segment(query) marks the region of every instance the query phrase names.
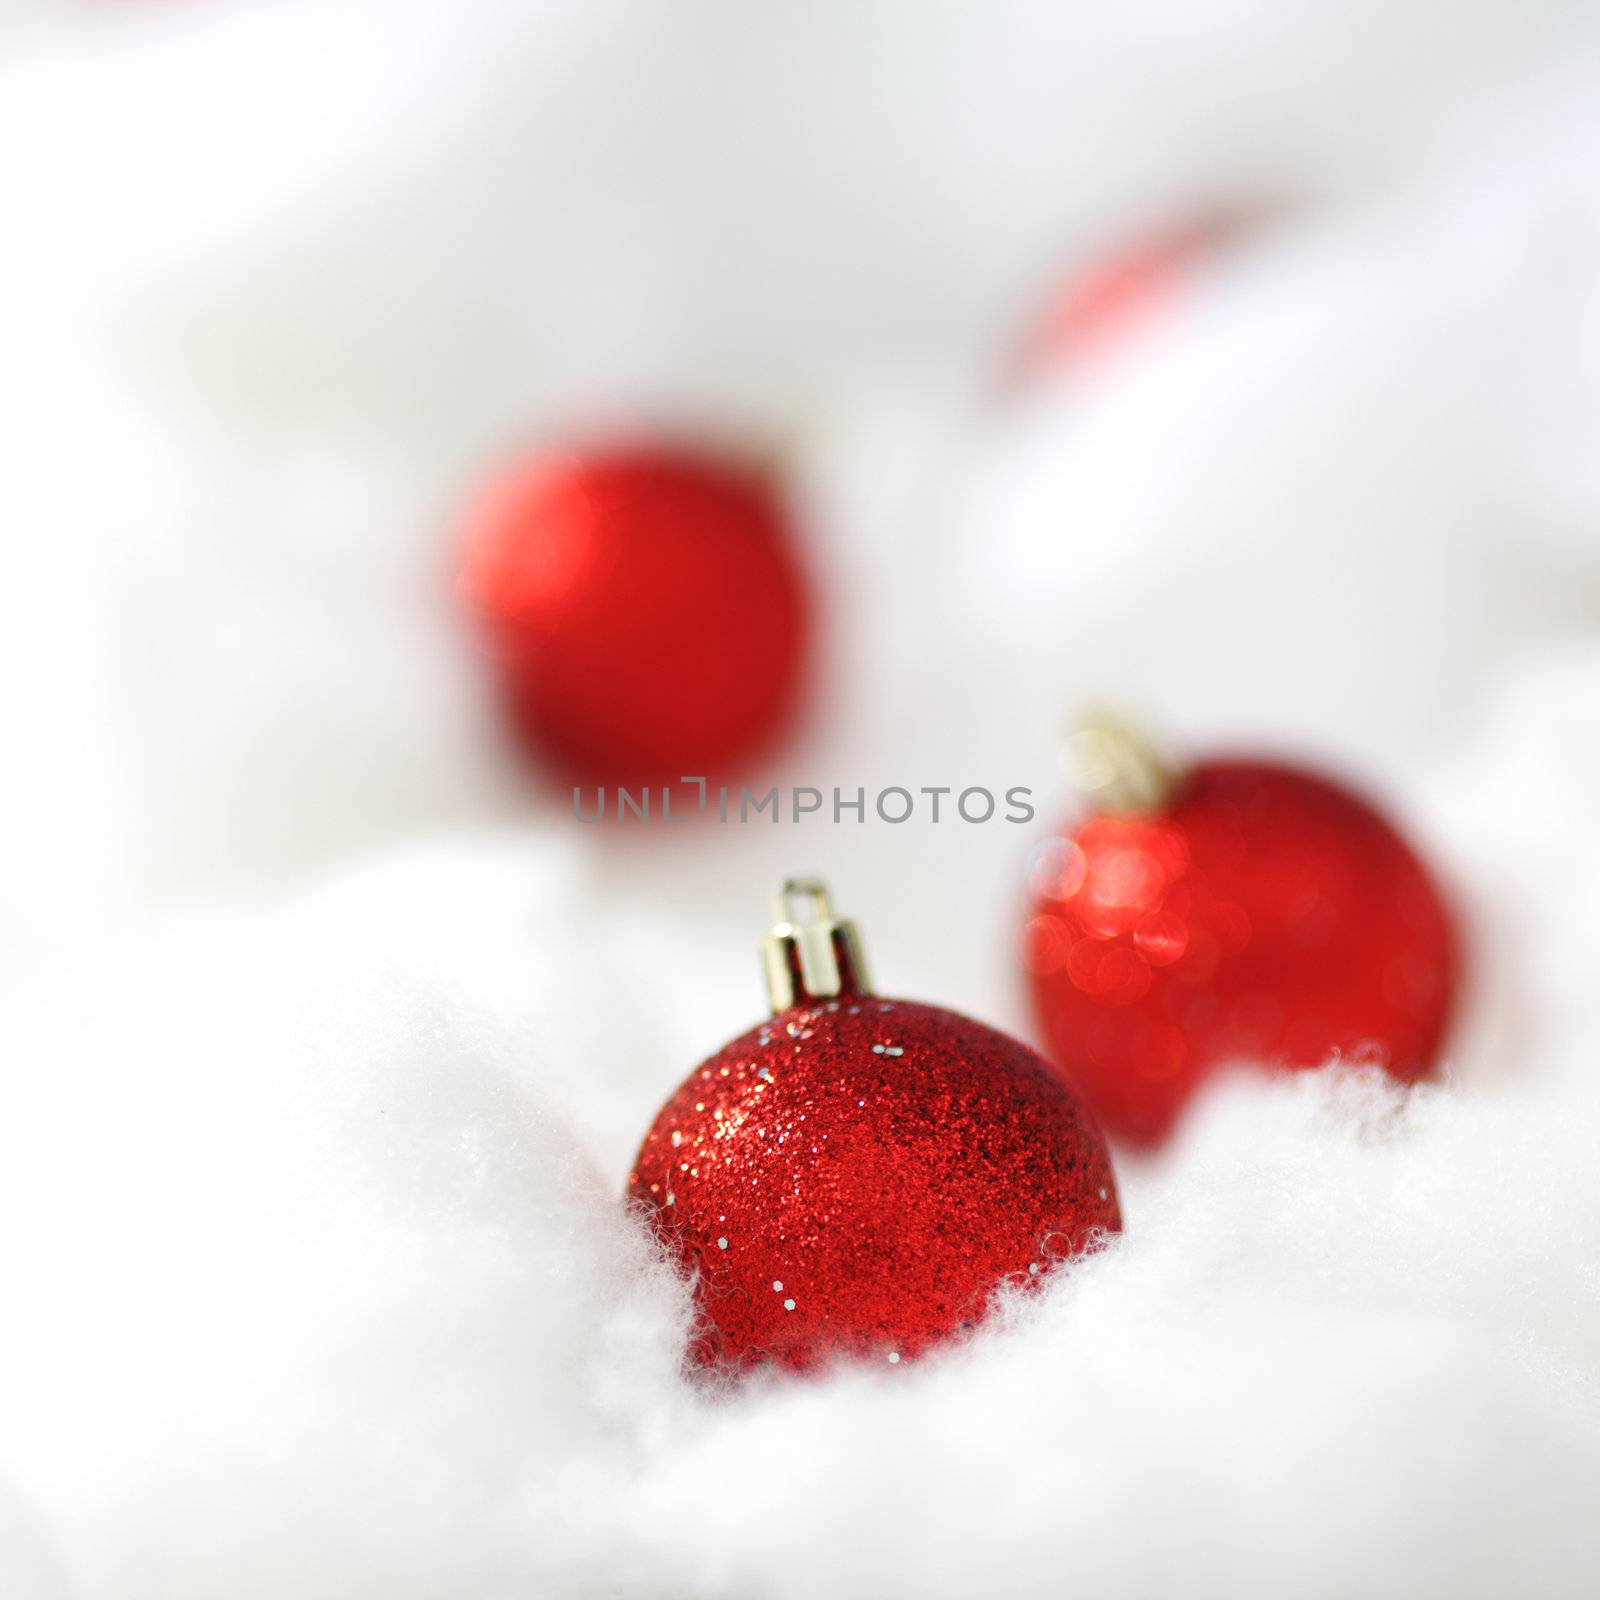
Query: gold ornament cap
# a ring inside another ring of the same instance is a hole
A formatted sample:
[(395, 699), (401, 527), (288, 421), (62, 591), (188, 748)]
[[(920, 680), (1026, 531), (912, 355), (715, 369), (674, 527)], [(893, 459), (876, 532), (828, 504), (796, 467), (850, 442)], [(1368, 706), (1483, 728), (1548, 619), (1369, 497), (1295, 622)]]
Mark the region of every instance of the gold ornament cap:
[(1062, 756), (1068, 780), (1094, 814), (1123, 815), (1158, 810), (1165, 804), (1180, 775), (1149, 738), (1132, 723), (1112, 713), (1096, 711), (1082, 717), (1069, 737)]
[(809, 1000), (871, 992), (863, 950), (855, 923), (835, 916), (827, 885), (818, 877), (798, 877), (785, 880), (773, 901), (776, 920), (760, 945), (770, 1007), (775, 1015)]

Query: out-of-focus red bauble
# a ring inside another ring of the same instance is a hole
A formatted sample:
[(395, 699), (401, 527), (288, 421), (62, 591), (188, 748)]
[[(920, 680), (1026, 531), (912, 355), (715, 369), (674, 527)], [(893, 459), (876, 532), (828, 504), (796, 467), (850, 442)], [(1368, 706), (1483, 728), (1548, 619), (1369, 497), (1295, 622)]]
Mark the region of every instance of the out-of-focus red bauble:
[(804, 1370), (844, 1354), (897, 1363), (978, 1320), (994, 1290), (1008, 1281), (1024, 1284), (1121, 1224), (1107, 1147), (1092, 1118), (1051, 1067), (1027, 1046), (965, 1017), (930, 1005), (879, 999), (866, 991), (850, 925), (833, 923), (824, 897), (819, 929), (837, 956), (837, 987), (800, 969), (789, 924), (775, 928), (781, 1009), (699, 1066), (660, 1111), (640, 1149), (627, 1191), (646, 1206), (663, 1240), (695, 1274), (702, 1321), (692, 1352), (702, 1365), (740, 1368), (766, 1361)]
[(1050, 1051), (1114, 1135), (1145, 1143), (1165, 1136), (1202, 1078), (1231, 1059), (1305, 1068), (1339, 1057), (1375, 1061), (1401, 1081), (1417, 1080), (1433, 1067), (1445, 1036), (1459, 973), (1458, 940), (1450, 912), (1428, 871), (1392, 826), (1367, 803), (1324, 778), (1285, 766), (1235, 759), (1198, 764), (1180, 779), (1160, 809), (1126, 815), (1094, 815), (1064, 836), (1037, 846), (1029, 865), (1033, 899), (1025, 936), (1025, 961), (1038, 1018)]
[(1220, 219), (1189, 221), (1138, 240), (1110, 254), (1065, 281), (1030, 340), (1022, 364), (1025, 370), (1045, 373), (1101, 357), (1171, 305), (1229, 235), (1234, 225)]
[(735, 769), (781, 732), (799, 697), (810, 622), (807, 588), (785, 510), (767, 477), (723, 460), (671, 448), (646, 446), (540, 458), (506, 471), (484, 492), (468, 519), (461, 587), (485, 628), (513, 725), (534, 752), (572, 778), (602, 783), (672, 783), (687, 775), (713, 776)]

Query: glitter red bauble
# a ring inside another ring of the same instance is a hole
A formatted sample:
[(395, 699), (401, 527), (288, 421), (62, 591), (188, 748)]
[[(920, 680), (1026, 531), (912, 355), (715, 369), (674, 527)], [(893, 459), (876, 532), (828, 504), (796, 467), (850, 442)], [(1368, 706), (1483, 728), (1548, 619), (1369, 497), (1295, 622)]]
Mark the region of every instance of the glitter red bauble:
[(1403, 1082), (1428, 1074), (1445, 1038), (1458, 979), (1458, 942), (1450, 912), (1426, 868), (1388, 822), (1363, 800), (1312, 773), (1258, 761), (1214, 761), (1192, 767), (1157, 812), (1093, 816), (1067, 835), (1037, 847), (1029, 864), (1034, 899), (1025, 935), (1025, 962), (1047, 1047), (1113, 1134), (1136, 1142), (1161, 1139), (1206, 1074), (1234, 1059), (1306, 1068), (1335, 1057), (1375, 1061)]
[(1047, 1063), (1023, 1044), (963, 1016), (925, 1004), (882, 1000), (849, 988), (835, 998), (794, 1006), (729, 1044), (695, 1071), (662, 1109), (645, 1139), (628, 1184), (678, 1258), (696, 1273), (702, 1324), (692, 1352), (702, 1364), (741, 1367), (767, 1360), (803, 1370), (844, 1354), (897, 1363), (978, 1320), (992, 1292), (1006, 1282), (1024, 1284), (1121, 1224), (1107, 1147), (1090, 1116)]
[(784, 508), (767, 476), (721, 459), (661, 445), (544, 457), (515, 467), (490, 485), (468, 518), (461, 588), (485, 629), (512, 724), (532, 751), (569, 777), (604, 784), (674, 783), (686, 775), (714, 776), (737, 768), (778, 735), (798, 702), (809, 630), (808, 593)]

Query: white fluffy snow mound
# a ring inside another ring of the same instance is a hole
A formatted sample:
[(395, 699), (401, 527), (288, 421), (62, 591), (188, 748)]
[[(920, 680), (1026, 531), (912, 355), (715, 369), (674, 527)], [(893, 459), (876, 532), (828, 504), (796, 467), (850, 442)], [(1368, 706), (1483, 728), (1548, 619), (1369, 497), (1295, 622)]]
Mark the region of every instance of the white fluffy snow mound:
[[(1596, 1575), (1590, 1511), (1600, 1487), (1599, 1089), (1582, 1041), (1600, 1024), (1594, 1001), (1490, 1081), (1399, 1092), (1377, 1076), (1333, 1070), (1267, 1085), (1247, 1076), (1219, 1086), (1170, 1153), (1123, 1169), (1128, 1230), (1121, 1243), (1003, 1310), (973, 1342), (917, 1367), (757, 1385), (734, 1397), (705, 1394), (680, 1373), (689, 1297), (619, 1200), (629, 1145), (677, 1073), (716, 1041), (708, 1026), (673, 1019), (672, 989), (697, 986), (696, 960), (634, 945), (544, 846), (452, 844), (352, 876), (290, 909), (202, 930), (48, 988), (14, 1011), (0, 1044), (14, 1071), (0, 1143), (8, 1314), (0, 1328), (0, 1451), (11, 1519), (32, 1538), (42, 1594), (145, 1596), (504, 1593), (968, 1595), (980, 1577), (1009, 1593), (1578, 1594)], [(589, 983), (592, 949), (610, 953), (605, 983)]]
[[(1600, 1591), (1600, 841), (1600, 199), (1600, 36), (1592, 10), (1549, 3), (861, 4), (772, 9), (649, 0), (48, 5), (0, 12), (0, 508), (12, 560), (0, 612), (0, 1594), (9, 1600), (908, 1595), (1584, 1597)], [(1127, 1234), (924, 1363), (708, 1394), (680, 1369), (692, 1301), (619, 1198), (636, 1140), (682, 1074), (760, 1013), (752, 942), (779, 877), (819, 869), (863, 927), (880, 987), (1024, 1030), (1013, 945), (1026, 849), (1052, 822), (1063, 717), (1102, 698), (1132, 702), (1195, 749), (1249, 743), (1355, 772), (1452, 884), (1472, 955), (1468, 1001), (1440, 1083), (1407, 1093), (1358, 1072), (1222, 1079), (1159, 1157), (1119, 1160)], [(478, 474), (511, 444), (600, 422), (668, 416), (784, 457), (824, 596), (824, 673), (807, 727), (761, 783), (1032, 786), (1034, 824), (703, 826), (660, 837), (578, 826), (506, 751), (450, 590), (452, 519)], [(1102, 367), (999, 382), (1059, 275), (1131, 230), (1220, 210), (1261, 217)]]

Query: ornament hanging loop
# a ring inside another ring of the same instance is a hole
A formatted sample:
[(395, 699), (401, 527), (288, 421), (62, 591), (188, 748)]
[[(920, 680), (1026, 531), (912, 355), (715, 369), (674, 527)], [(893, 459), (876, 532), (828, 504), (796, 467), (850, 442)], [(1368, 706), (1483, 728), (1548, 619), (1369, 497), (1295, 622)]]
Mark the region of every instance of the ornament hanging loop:
[(775, 923), (761, 943), (763, 966), (771, 1009), (774, 1015), (810, 1000), (871, 991), (865, 961), (855, 923), (836, 918), (827, 885), (817, 876), (786, 879), (774, 899)]

